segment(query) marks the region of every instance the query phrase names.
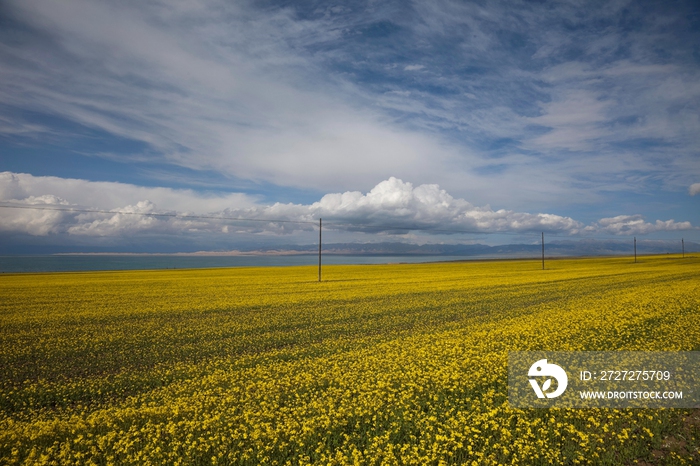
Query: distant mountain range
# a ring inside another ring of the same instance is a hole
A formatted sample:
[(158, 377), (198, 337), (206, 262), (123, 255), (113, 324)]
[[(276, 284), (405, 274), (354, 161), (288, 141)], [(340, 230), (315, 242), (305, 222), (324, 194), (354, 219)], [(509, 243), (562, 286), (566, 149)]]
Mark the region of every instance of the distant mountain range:
[[(420, 255), (509, 258), (538, 257), (541, 253), (541, 244), (512, 244), (493, 246), (481, 244), (425, 244), (421, 245), (398, 242), (381, 242), (377, 243), (332, 243), (323, 245), (323, 254), (330, 255)], [(556, 240), (545, 244), (545, 255), (549, 257), (561, 256), (633, 255), (633, 241), (611, 240)], [(273, 255), (314, 254), (318, 252), (318, 244), (310, 245), (292, 245), (280, 247), (230, 251), (186, 253), (188, 255)], [(637, 240), (637, 254), (650, 254), (681, 253), (681, 241), (651, 240)], [(700, 252), (700, 243), (685, 241), (685, 253)]]
[[(399, 242), (379, 242), (375, 243), (335, 243), (323, 244), (323, 255), (408, 256), (450, 256), (478, 258), (535, 258), (541, 256), (541, 244), (511, 244), (492, 246), (481, 244), (415, 244)], [(148, 253), (144, 252), (71, 252), (67, 251), (53, 254), (66, 255), (130, 255), (223, 256), (273, 256), (318, 254), (318, 243), (307, 245), (288, 245), (272, 247), (253, 246), (234, 250)], [(610, 255), (633, 255), (634, 249), (632, 240), (602, 240), (585, 239), (581, 240), (555, 240), (545, 243), (545, 257), (603, 256)], [(637, 255), (650, 254), (681, 254), (681, 241), (655, 240), (637, 240)], [(685, 241), (685, 253), (700, 253), (700, 242)]]

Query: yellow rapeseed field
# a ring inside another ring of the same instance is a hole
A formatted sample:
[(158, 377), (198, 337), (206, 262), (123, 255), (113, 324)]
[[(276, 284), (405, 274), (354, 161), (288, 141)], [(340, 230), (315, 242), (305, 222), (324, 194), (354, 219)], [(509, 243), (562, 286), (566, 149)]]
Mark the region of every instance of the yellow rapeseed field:
[(359, 465), (532, 464), (700, 464), (700, 411), (669, 409), (514, 409), (507, 402), (507, 354), (516, 350), (625, 350), (700, 351), (700, 258), (642, 257), (636, 265), (628, 258), (556, 260), (540, 271), (540, 262), (526, 261), (324, 267), (324, 282), (318, 284), (313, 267), (138, 271), (1, 275), (0, 286), (0, 464), (223, 464), (242, 465), (355, 464)]

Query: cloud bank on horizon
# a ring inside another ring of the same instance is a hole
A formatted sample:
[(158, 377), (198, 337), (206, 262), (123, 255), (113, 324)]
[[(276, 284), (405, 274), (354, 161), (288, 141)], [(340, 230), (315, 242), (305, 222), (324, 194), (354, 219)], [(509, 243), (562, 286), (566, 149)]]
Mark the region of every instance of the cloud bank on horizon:
[[(30, 208), (0, 209), (0, 233), (24, 233), (35, 236), (58, 235), (99, 237), (144, 234), (176, 235), (193, 231), (225, 234), (244, 233), (279, 235), (312, 230), (319, 218), (325, 218), (328, 229), (375, 234), (405, 235), (411, 231), (443, 235), (463, 232), (476, 234), (546, 232), (574, 236), (588, 236), (598, 234), (626, 235), (697, 229), (688, 222), (664, 221), (646, 222), (642, 215), (624, 215), (602, 219), (588, 226), (570, 217), (541, 213), (533, 214), (502, 209), (494, 210), (489, 206), (477, 207), (463, 199), (455, 198), (435, 184), (416, 186), (393, 177), (381, 182), (365, 194), (355, 191), (327, 194), (312, 204), (277, 203), (264, 206), (247, 196), (206, 197), (192, 191), (157, 188), (139, 188), (119, 183), (95, 182), (18, 174), (6, 172), (0, 174), (0, 199), (3, 205)], [(121, 206), (123, 192), (157, 198), (160, 206), (149, 200), (131, 200), (133, 204)], [(189, 205), (193, 210), (180, 212), (174, 206)], [(227, 207), (217, 210), (208, 210), (218, 205)], [(64, 209), (60, 210), (41, 210), (33, 208)], [(93, 212), (110, 209), (111, 213)], [(203, 214), (211, 218), (194, 218)], [(261, 222), (253, 224), (249, 220)]]
[[(682, 230), (699, 240), (700, 135), (700, 4), (684, 0), (670, 5), (648, 1), (518, 3), (496, 1), (485, 4), (448, 0), (429, 2), (228, 2), (221, 0), (127, 1), (116, 4), (103, 0), (7, 0), (0, 9), (0, 172), (0, 200), (157, 213), (211, 213), (222, 216), (308, 220), (321, 217), (353, 224), (356, 230), (401, 233), (401, 228), (516, 233), (542, 230), (567, 235), (649, 235), (672, 239)], [(1, 234), (71, 238), (250, 233), (266, 238), (298, 231), (292, 224), (215, 225), (211, 222), (121, 214), (111, 215), (0, 209)]]

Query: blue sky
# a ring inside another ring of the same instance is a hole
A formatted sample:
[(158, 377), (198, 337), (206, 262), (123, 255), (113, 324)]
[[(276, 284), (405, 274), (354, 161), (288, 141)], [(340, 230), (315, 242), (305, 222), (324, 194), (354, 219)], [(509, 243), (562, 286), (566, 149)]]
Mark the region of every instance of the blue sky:
[[(491, 242), (531, 241), (540, 231), (566, 238), (700, 239), (700, 5), (696, 2), (450, 2), (279, 2), (39, 0), (7, 0), (0, 9), (0, 202), (16, 205), (61, 205), (68, 208), (310, 221), (319, 219), (370, 226), (380, 233), (364, 234), (338, 227), (331, 235), (336, 241)], [(138, 249), (236, 249), (237, 245), (312, 243), (312, 226), (180, 220), (117, 214), (86, 214), (0, 208), (0, 234), (9, 252), (12, 248), (128, 250), (138, 241)], [(429, 229), (463, 229), (479, 235), (430, 234)], [(409, 233), (385, 230), (382, 225), (417, 229)]]

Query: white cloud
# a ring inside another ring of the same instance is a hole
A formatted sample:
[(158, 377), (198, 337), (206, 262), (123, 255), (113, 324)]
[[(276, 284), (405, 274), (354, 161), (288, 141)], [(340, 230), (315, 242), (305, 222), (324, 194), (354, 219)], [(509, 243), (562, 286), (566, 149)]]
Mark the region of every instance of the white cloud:
[(49, 195), (56, 196), (73, 205), (88, 206), (105, 210), (114, 209), (129, 205), (135, 205), (142, 200), (148, 200), (156, 204), (159, 208), (173, 211), (202, 213), (217, 211), (232, 207), (245, 208), (258, 205), (255, 197), (239, 193), (202, 193), (189, 189), (175, 189), (159, 187), (147, 187), (124, 183), (110, 182), (99, 182), (77, 179), (48, 176), (34, 176), (22, 173), (0, 172), (0, 200), (23, 200), (32, 196), (36, 197)]
[[(52, 177), (34, 177), (29, 174), (0, 173), (0, 200), (13, 204), (56, 204), (77, 210), (110, 209), (114, 213), (41, 211), (18, 209), (0, 209), (3, 230), (24, 232), (34, 235), (57, 233), (85, 236), (118, 236), (141, 232), (170, 233), (199, 231), (220, 232), (250, 232), (264, 234), (284, 234), (299, 230), (311, 230), (318, 218), (325, 218), (330, 228), (352, 231), (407, 233), (410, 228), (443, 234), (453, 231), (482, 232), (522, 232), (540, 230), (575, 234), (584, 226), (571, 218), (550, 214), (533, 214), (502, 209), (493, 211), (489, 206), (477, 207), (463, 199), (456, 199), (435, 184), (414, 185), (392, 177), (378, 184), (366, 194), (356, 191), (326, 194), (319, 201), (309, 205), (288, 203), (284, 204), (261, 205), (244, 196), (221, 193), (204, 196), (194, 191), (139, 187), (120, 183), (110, 183)], [(191, 212), (219, 217), (250, 219), (264, 222), (223, 225), (218, 220), (160, 217), (152, 214), (187, 214)], [(275, 223), (274, 220), (311, 223)], [(190, 208), (186, 211), (177, 207), (178, 203)]]
[[(411, 231), (419, 231), (423, 235), (445, 235), (458, 232), (485, 233), (526, 233), (542, 231), (570, 236), (603, 234), (626, 235), (642, 235), (658, 232), (695, 229), (690, 222), (663, 221), (647, 222), (642, 215), (623, 215), (602, 219), (588, 226), (572, 218), (548, 213), (532, 213), (503, 209), (494, 210), (488, 205), (476, 206), (464, 199), (454, 197), (436, 184), (416, 185), (391, 176), (367, 192), (349, 191), (325, 194), (319, 201), (309, 204), (282, 203), (262, 204), (244, 195), (224, 193), (199, 193), (194, 191), (165, 188), (142, 187), (120, 183), (93, 182), (84, 180), (43, 177), (5, 172), (0, 174), (0, 200), (5, 204), (41, 207), (49, 204), (64, 209), (87, 210), (111, 210), (111, 213), (0, 208), (0, 231), (29, 234), (34, 236), (61, 235), (69, 237), (104, 237), (129, 238), (140, 234), (159, 235), (174, 235), (203, 234), (225, 236), (239, 234), (274, 236), (312, 231), (320, 217), (328, 228), (339, 232), (376, 234), (409, 235)], [(187, 216), (207, 215), (218, 219), (187, 218)], [(219, 216), (242, 221), (219, 220)]]
[(155, 204), (149, 201), (141, 201), (133, 206), (130, 205), (119, 209), (120, 213), (110, 214), (105, 218), (105, 214), (91, 213), (82, 213), (75, 216), (75, 220), (76, 224), (67, 228), (67, 233), (73, 235), (100, 236), (108, 236), (130, 234), (148, 230), (153, 231), (168, 232), (166, 227), (168, 220), (163, 221), (155, 217), (139, 214), (150, 214), (157, 213)]
[(700, 183), (693, 183), (689, 188), (689, 194), (692, 196), (696, 196), (694, 195), (700, 194)]
[(364, 195), (357, 191), (325, 195), (320, 201), (309, 206), (317, 215), (338, 219), (357, 225), (360, 230), (368, 225), (381, 229), (391, 231), (386, 225), (402, 228), (417, 228), (482, 232), (512, 232), (542, 230), (576, 233), (583, 225), (571, 218), (548, 214), (530, 214), (501, 209), (494, 212), (489, 206), (481, 207), (474, 206), (464, 199), (456, 199), (435, 184), (426, 184), (415, 187), (410, 183), (392, 177), (375, 186), (371, 191)]
[(66, 117), (85, 126), (148, 144), (153, 161), (171, 163), (195, 169), (212, 169), (244, 179), (322, 190), (362, 186), (368, 178), (387, 177), (393, 174), (413, 179), (431, 177), (439, 179), (444, 166), (468, 155), (468, 151), (450, 145), (437, 134), (408, 130), (394, 123), (366, 96), (322, 69), (301, 50), (305, 41), (323, 41), (338, 37), (325, 18), (314, 22), (297, 21), (290, 9), (258, 11), (238, 3), (177, 4), (172, 8), (154, 4), (129, 3), (117, 7), (102, 1), (68, 0), (59, 4), (30, 0), (10, 3), (13, 15), (51, 38), (52, 45), (31, 42), (4, 51), (0, 104)]
[(642, 235), (660, 231), (666, 231), (689, 230), (694, 228), (689, 221), (681, 222), (675, 222), (673, 219), (665, 221), (658, 220), (654, 223), (646, 222), (642, 215), (621, 215), (616, 217), (600, 219), (595, 227), (595, 231), (618, 235), (633, 235), (635, 234)]
[(39, 196), (29, 196), (13, 203), (14, 205), (30, 207), (32, 208), (17, 208), (19, 209), (0, 208), (0, 231), (8, 231), (26, 233), (35, 236), (45, 236), (53, 233), (57, 233), (61, 232), (61, 225), (69, 219), (70, 214), (61, 211), (49, 210), (40, 210), (44, 207), (51, 206), (64, 206), (68, 207), (69, 203), (65, 200), (53, 195), (43, 195)]
[[(396, 15), (394, 5), (307, 16), (294, 7), (258, 9), (253, 2), (121, 2), (118, 7), (105, 0), (66, 0), (59, 2), (8, 0), (5, 13), (28, 31), (0, 45), (0, 105), (9, 108), (67, 118), (86, 126), (144, 143), (148, 148), (128, 159), (217, 171), (243, 179), (324, 192), (371, 189), (375, 181), (394, 176), (420, 183), (437, 182), (451, 193), (481, 204), (492, 201), (519, 210), (546, 210), (566, 204), (608, 202), (611, 191), (645, 190), (652, 179), (676, 190), (696, 180), (700, 170), (696, 160), (700, 122), (697, 110), (700, 88), (697, 64), (679, 59), (692, 54), (670, 28), (620, 33), (616, 27), (598, 30), (596, 24), (615, 24), (616, 7), (592, 8), (573, 2), (547, 7), (490, 2), (486, 5), (453, 1), (419, 2), (411, 6), (415, 13)], [(54, 129), (0, 114), (0, 134), (61, 138)], [(364, 27), (383, 20), (400, 26), (400, 39), (371, 43), (356, 41)], [(163, 209), (191, 208), (157, 198), (148, 192), (113, 206), (133, 205), (147, 198)], [(479, 173), (478, 167), (494, 164), (494, 158), (508, 166), (496, 175)], [(653, 50), (669, 50), (670, 56), (661, 59)], [(630, 6), (629, 14), (638, 19), (640, 7)], [(552, 128), (545, 135), (531, 126)], [(654, 176), (637, 176), (641, 169)]]
[(93, 236), (103, 236), (118, 235), (145, 230), (163, 233), (192, 230), (198, 227), (213, 228), (206, 222), (132, 215), (136, 213), (204, 214), (232, 208), (245, 209), (259, 205), (253, 197), (237, 193), (199, 193), (192, 190), (181, 190), (158, 187), (146, 187), (114, 182), (96, 182), (84, 180), (42, 176), (38, 177), (23, 173), (0, 172), (0, 201), (13, 205), (31, 205), (38, 208), (43, 204), (59, 205), (63, 208), (72, 209), (118, 210), (125, 213), (112, 214), (84, 213), (28, 209), (0, 208), (0, 231), (27, 233), (33, 235), (63, 234)]
[(606, 108), (611, 103), (601, 101), (595, 93), (579, 90), (567, 92), (567, 93), (556, 100), (543, 105), (543, 115), (528, 119), (534, 124), (541, 125), (551, 128), (550, 132), (533, 139), (530, 144), (535, 148), (543, 149), (591, 150), (594, 141), (606, 135), (607, 131), (599, 126), (608, 119)]

